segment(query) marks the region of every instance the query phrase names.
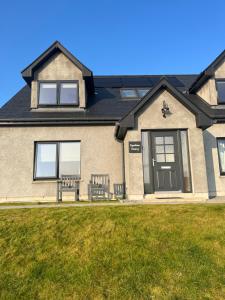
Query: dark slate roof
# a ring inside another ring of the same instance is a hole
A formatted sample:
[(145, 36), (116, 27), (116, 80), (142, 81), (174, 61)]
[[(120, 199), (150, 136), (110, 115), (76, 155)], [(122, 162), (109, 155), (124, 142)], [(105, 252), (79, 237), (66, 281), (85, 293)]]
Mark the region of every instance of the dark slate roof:
[(198, 75), (155, 75), (121, 76), (117, 76), (94, 76), (95, 94), (88, 96), (87, 107), (84, 111), (58, 112), (54, 111), (50, 112), (39, 111), (32, 111), (30, 108), (31, 90), (27, 84), (0, 109), (0, 122), (54, 122), (68, 122), (81, 124), (82, 123), (114, 123), (118, 121), (134, 107), (138, 103), (139, 99), (133, 100), (121, 99), (120, 92), (120, 88), (131, 87), (148, 87), (151, 89), (159, 83), (160, 79), (165, 78), (170, 84), (188, 97), (192, 103), (194, 101), (210, 114), (217, 115), (221, 117), (225, 116), (225, 109), (216, 109), (212, 110), (208, 104), (198, 96), (185, 94), (193, 82), (194, 82)]
[(187, 90), (196, 79), (198, 75), (115, 75), (113, 76), (95, 76), (94, 79), (94, 83), (95, 87), (116, 88), (134, 87), (147, 87), (151, 88), (157, 84), (159, 84), (158, 83), (162, 77), (164, 77), (175, 87), (181, 90)]
[(114, 123), (121, 118), (123, 114), (130, 110), (137, 101), (136, 100), (126, 101), (118, 99), (120, 94), (118, 89), (108, 88), (96, 88), (96, 93), (88, 98), (88, 104), (87, 108), (83, 111), (57, 112), (55, 110), (52, 112), (43, 112), (32, 111), (30, 108), (31, 91), (30, 86), (26, 85), (0, 109), (0, 121), (7, 120), (22, 120), (20, 121), (29, 120), (43, 120), (50, 119), (48, 120), (62, 119), (82, 121), (97, 120), (110, 121), (111, 119)]

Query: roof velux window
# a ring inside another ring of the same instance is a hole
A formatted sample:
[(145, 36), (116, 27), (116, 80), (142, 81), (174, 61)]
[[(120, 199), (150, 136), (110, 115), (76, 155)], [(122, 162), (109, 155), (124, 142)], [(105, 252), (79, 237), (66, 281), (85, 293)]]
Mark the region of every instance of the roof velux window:
[(221, 104), (225, 104), (225, 79), (220, 79), (222, 80), (216, 80), (216, 83), (218, 95), (218, 103)]
[(145, 88), (141, 89), (137, 89), (137, 91), (140, 98), (141, 96), (141, 98), (145, 96), (149, 91), (149, 89), (143, 89)]
[(58, 82), (41, 82), (39, 86), (39, 105), (47, 106), (51, 106), (51, 105), (55, 106), (74, 105), (78, 105), (79, 103), (78, 88), (78, 82), (62, 82), (56, 81)]
[(135, 89), (121, 89), (121, 94), (122, 98), (135, 98), (139, 97), (137, 95), (137, 93)]
[(141, 98), (143, 97), (148, 93), (149, 89), (150, 88), (124, 88), (120, 90), (121, 94), (121, 97), (124, 98), (132, 99), (133, 98)]

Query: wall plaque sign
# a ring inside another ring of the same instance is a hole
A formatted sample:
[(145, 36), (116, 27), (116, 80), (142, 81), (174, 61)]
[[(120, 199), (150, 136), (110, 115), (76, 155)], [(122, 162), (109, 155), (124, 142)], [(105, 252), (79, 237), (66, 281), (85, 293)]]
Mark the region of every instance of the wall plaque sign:
[(137, 141), (131, 141), (133, 142), (129, 142), (129, 153), (139, 153), (143, 152), (140, 150), (142, 149), (141, 142)]

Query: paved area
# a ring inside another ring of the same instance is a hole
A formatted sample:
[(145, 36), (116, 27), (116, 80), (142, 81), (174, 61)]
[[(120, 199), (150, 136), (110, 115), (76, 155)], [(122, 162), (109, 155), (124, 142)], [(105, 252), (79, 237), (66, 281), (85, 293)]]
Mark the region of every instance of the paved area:
[(18, 205), (20, 204), (15, 205), (11, 204), (9, 206), (6, 202), (5, 205), (0, 205), (0, 210), (11, 209), (23, 209), (44, 208), (56, 208), (77, 207), (87, 207), (108, 206), (125, 206), (146, 205), (162, 205), (169, 204), (173, 205), (180, 204), (225, 204), (225, 198), (221, 199), (219, 199), (213, 198), (215, 199), (208, 200), (205, 202), (198, 202), (195, 200), (186, 200), (178, 199), (180, 200), (159, 201), (161, 202), (155, 201), (147, 201), (141, 202), (143, 201), (123, 202), (114, 202), (86, 203), (63, 203), (57, 204), (59, 203), (45, 204), (24, 204)]

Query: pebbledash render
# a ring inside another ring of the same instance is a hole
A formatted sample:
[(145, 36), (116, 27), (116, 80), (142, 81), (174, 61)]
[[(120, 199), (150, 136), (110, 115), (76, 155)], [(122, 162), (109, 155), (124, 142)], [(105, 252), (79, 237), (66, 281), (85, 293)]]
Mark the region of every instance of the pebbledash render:
[[(113, 185), (119, 183), (125, 184), (125, 199), (130, 200), (152, 200), (164, 198), (195, 199), (199, 201), (218, 196), (225, 196), (225, 50), (203, 72), (193, 75), (138, 75), (96, 76), (66, 49), (59, 42), (55, 42), (21, 73), (26, 85), (0, 109), (0, 201), (55, 201), (57, 180), (63, 174), (80, 176), (80, 199), (88, 199), (88, 185), (92, 174), (108, 174), (110, 179), (110, 190), (113, 194)], [(63, 200), (73, 199), (73, 195), (64, 193)]]

